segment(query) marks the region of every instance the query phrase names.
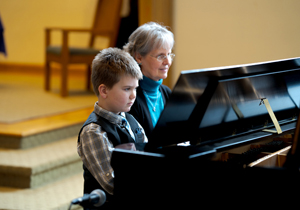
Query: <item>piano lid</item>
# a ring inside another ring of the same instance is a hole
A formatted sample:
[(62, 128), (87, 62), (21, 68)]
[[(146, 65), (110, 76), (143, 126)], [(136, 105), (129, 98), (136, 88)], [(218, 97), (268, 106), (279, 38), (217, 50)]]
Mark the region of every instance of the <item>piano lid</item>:
[(300, 106), (300, 58), (293, 58), (291, 59), (279, 60), (267, 62), (234, 66), (182, 71), (162, 114), (151, 136), (149, 138), (149, 144), (157, 146), (162, 146), (174, 144), (186, 141), (201, 141), (202, 144), (218, 141), (255, 131), (260, 131), (266, 128), (274, 129), (274, 125), (272, 121), (265, 105), (261, 103), (262, 99), (268, 99), (271, 107), (280, 125), (295, 121), (298, 115), (298, 111)]

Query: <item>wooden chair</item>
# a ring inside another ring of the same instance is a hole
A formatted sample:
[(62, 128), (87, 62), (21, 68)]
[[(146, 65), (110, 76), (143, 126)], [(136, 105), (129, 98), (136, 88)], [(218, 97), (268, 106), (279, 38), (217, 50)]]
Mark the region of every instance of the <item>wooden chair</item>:
[[(59, 63), (61, 66), (61, 88), (60, 93), (62, 97), (66, 97), (68, 94), (67, 85), (68, 74), (67, 70), (68, 64), (85, 64), (88, 66), (86, 74), (87, 79), (86, 82), (86, 89), (89, 90), (91, 85), (90, 79), (91, 71), (91, 64), (95, 56), (101, 49), (97, 49), (93, 48), (94, 42), (96, 36), (100, 36), (109, 37), (109, 47), (115, 47), (121, 18), (120, 15), (122, 0), (98, 0), (94, 21), (92, 28), (88, 29), (54, 28), (45, 28), (46, 42), (46, 48), (45, 71), (45, 82), (44, 87), (46, 91), (50, 91), (50, 78), (51, 74), (50, 63), (53, 62)], [(86, 48), (77, 48), (69, 46), (69, 35), (74, 32), (75, 33), (90, 33), (91, 35), (89, 46)], [(61, 31), (62, 35), (62, 46), (51, 46), (50, 44), (51, 40), (50, 35), (52, 30), (57, 30)]]

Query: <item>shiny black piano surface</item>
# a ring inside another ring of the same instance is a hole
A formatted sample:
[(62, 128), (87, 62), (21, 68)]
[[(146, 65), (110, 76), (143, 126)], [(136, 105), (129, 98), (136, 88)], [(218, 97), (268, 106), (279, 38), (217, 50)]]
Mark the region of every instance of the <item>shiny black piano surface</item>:
[(191, 141), (196, 143), (207, 144), (228, 139), (249, 133), (260, 131), (266, 128), (273, 128), (274, 126), (266, 108), (261, 102), (261, 100), (267, 98), (280, 125), (284, 125), (296, 121), (300, 104), (300, 58), (289, 59), (268, 62), (244, 65), (196, 70), (186, 71), (182, 71), (174, 88), (171, 96), (155, 128), (153, 136), (149, 137), (149, 142), (157, 146), (162, 146), (174, 144), (186, 141)]
[[(300, 178), (299, 173), (299, 154), (288, 162), (297, 167), (279, 168), (260, 168), (238, 167), (215, 161), (211, 161), (211, 157), (218, 152), (236, 146), (266, 138), (272, 138), (278, 134), (261, 131), (266, 128), (275, 130), (274, 125), (264, 104), (260, 104), (262, 99), (268, 99), (272, 109), (284, 133), (294, 132), (298, 122), (300, 102), (300, 58), (288, 59), (268, 62), (235, 66), (186, 71), (182, 72), (173, 90), (170, 98), (146, 147), (144, 152), (133, 152), (115, 149), (112, 156), (112, 163), (115, 173), (115, 198), (120, 207), (140, 208), (149, 207), (153, 208), (160, 207), (169, 209), (174, 208), (192, 209), (197, 208), (260, 208), (278, 208), (277, 203), (284, 204), (284, 208), (296, 205), (298, 201), (291, 196), (299, 197)], [(190, 147), (174, 146), (179, 142), (191, 141)], [(300, 152), (297, 146), (298, 138), (295, 137), (292, 149)]]

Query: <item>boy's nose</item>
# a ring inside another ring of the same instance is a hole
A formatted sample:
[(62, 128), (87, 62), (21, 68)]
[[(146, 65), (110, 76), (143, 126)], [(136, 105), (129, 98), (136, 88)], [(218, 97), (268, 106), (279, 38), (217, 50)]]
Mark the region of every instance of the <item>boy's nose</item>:
[(136, 91), (133, 91), (130, 95), (130, 99), (135, 99), (136, 97)]

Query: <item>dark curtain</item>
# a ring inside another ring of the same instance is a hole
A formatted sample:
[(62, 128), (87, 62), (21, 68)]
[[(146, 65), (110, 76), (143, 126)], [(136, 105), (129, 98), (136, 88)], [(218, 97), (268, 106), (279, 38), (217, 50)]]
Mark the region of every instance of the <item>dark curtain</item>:
[(128, 42), (128, 38), (131, 34), (138, 26), (138, 0), (130, 0), (130, 12), (128, 16), (121, 19), (118, 37), (117, 40), (116, 47), (122, 49), (124, 45)]
[(4, 30), (1, 20), (1, 16), (0, 19), (0, 52), (3, 52), (6, 56), (6, 52), (4, 40)]

